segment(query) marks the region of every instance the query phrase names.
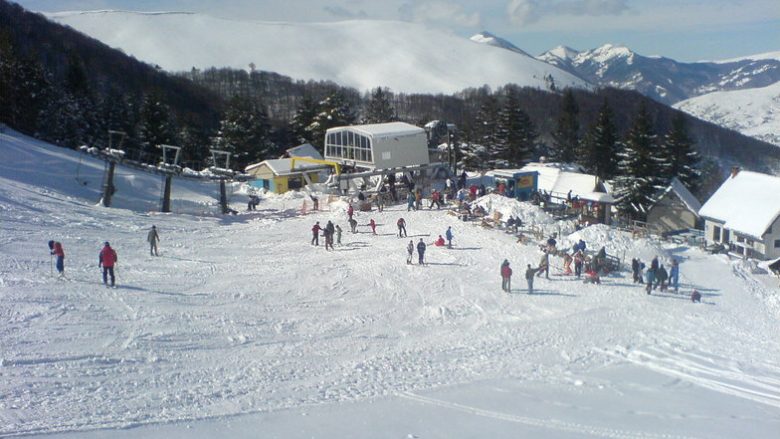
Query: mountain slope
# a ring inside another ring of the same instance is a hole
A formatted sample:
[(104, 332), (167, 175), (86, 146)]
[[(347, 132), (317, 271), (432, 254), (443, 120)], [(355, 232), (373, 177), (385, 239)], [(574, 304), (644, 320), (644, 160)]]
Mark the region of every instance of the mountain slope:
[(766, 87), (741, 90), (714, 92), (679, 102), (673, 106), (699, 118), (762, 140), (780, 146), (780, 82)]
[(728, 62), (713, 62), (683, 63), (664, 57), (649, 57), (638, 54), (624, 46), (607, 44), (598, 48), (582, 52), (559, 47), (544, 53), (536, 58), (576, 75), (596, 85), (635, 90), (660, 102), (670, 104), (715, 91), (734, 90), (768, 86), (780, 80), (780, 60), (772, 59), (745, 59)]
[(545, 77), (551, 76), (557, 86), (587, 87), (584, 81), (543, 62), (496, 47), (475, 44), (467, 39), (428, 29), (416, 23), (360, 20), (331, 23), (280, 23), (228, 20), (192, 13), (142, 13), (114, 11), (49, 13), (49, 18), (72, 27), (140, 59), (159, 65), (165, 70), (178, 71), (215, 66), (226, 66), (245, 69), (252, 63), (260, 70), (271, 71), (301, 79), (325, 79), (363, 90), (384, 85), (395, 91), (435, 93), (452, 93), (470, 87), (479, 87), (485, 84), (496, 87), (509, 83), (547, 89)]

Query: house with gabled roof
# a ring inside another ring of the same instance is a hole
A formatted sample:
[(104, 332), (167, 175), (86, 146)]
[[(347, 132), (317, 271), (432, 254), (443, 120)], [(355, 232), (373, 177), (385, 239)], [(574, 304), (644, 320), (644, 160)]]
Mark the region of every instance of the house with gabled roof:
[(705, 222), (705, 239), (708, 245), (719, 244), (738, 254), (759, 259), (772, 259), (780, 257), (780, 177), (755, 172), (743, 171), (735, 168), (727, 179), (698, 212)]
[(666, 233), (696, 228), (700, 228), (701, 224), (699, 213), (702, 205), (680, 180), (675, 177), (671, 181), (669, 185), (655, 197), (657, 201), (647, 210), (647, 225), (655, 232)]

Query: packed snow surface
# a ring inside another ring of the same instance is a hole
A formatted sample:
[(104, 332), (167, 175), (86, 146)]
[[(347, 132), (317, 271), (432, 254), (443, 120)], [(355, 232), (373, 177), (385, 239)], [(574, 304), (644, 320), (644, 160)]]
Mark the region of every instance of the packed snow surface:
[(193, 68), (226, 67), (245, 69), (253, 62), (258, 70), (276, 72), (297, 79), (331, 80), (339, 84), (365, 90), (380, 86), (399, 92), (452, 93), (471, 87), (480, 87), (486, 84), (495, 87), (513, 83), (523, 86), (548, 88), (545, 76), (550, 75), (558, 87), (588, 87), (585, 82), (568, 73), (526, 55), (485, 44), (478, 44), (455, 35), (427, 28), (421, 24), (396, 21), (356, 20), (326, 23), (296, 23), (231, 20), (190, 13), (149, 13), (118, 11), (93, 11), (89, 12), (65, 12), (46, 14), (50, 19), (73, 28), (144, 61), (158, 65), (169, 71), (188, 71)]
[(759, 139), (780, 146), (780, 82), (764, 87), (739, 90), (713, 92), (676, 103), (674, 107), (702, 119)]
[[(324, 212), (304, 210), (305, 193), (264, 196), (256, 212), (245, 211), (246, 187), (232, 187), (230, 202), (239, 215), (217, 216), (216, 184), (174, 179), (175, 214), (155, 214), (161, 177), (118, 166), (116, 209), (97, 206), (103, 164), (92, 156), (54, 147), (9, 131), (0, 135), (0, 358), (0, 436), (37, 435), (60, 438), (359, 437), (386, 438), (546, 437), (677, 438), (775, 438), (780, 426), (780, 307), (776, 280), (724, 256), (632, 236), (601, 225), (560, 233), (561, 248), (583, 238), (592, 252), (603, 246), (617, 257), (681, 261), (681, 292), (644, 292), (625, 271), (605, 276), (601, 285), (587, 285), (562, 273), (562, 260), (553, 257), (550, 279), (537, 278), (535, 295), (525, 294), (524, 267), (540, 259), (537, 242), (521, 245), (513, 235), (435, 210), (407, 211), (404, 205), (390, 205), (382, 212), (357, 212), (358, 234), (346, 228), (346, 201), (320, 197)], [(405, 264), (408, 240), (430, 243), (450, 225), (454, 232), (453, 249), (428, 246), (425, 266)], [(96, 254), (107, 239), (118, 253), (117, 290), (102, 286)], [(559, 225), (531, 205), (494, 197), (479, 200), (554, 229)], [(346, 231), (333, 252), (310, 244), (312, 224), (332, 220)], [(63, 242), (67, 280), (52, 278), (47, 241)], [(510, 295), (500, 290), (499, 265), (507, 258), (515, 271)], [(150, 256), (146, 235), (152, 224), (159, 229), (161, 257)], [(396, 218), (406, 218), (409, 238), (396, 237)], [(692, 304), (687, 297), (694, 287), (703, 293), (703, 304)], [(372, 217), (379, 225), (374, 236), (366, 225)]]

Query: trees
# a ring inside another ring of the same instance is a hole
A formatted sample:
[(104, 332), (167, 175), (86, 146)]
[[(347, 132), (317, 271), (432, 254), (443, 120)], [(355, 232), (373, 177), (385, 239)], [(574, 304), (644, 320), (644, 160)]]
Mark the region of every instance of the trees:
[(581, 143), (579, 163), (583, 165), (587, 171), (599, 177), (602, 181), (611, 180), (617, 174), (618, 154), (618, 138), (612, 110), (606, 98), (605, 98), (598, 114), (597, 120), (588, 130)]
[(576, 161), (579, 144), (579, 124), (578, 119), (579, 109), (571, 89), (567, 88), (563, 96), (556, 129), (552, 134), (553, 140), (553, 147), (551, 150), (551, 160), (563, 163), (572, 163)]
[(671, 178), (676, 177), (690, 190), (693, 192), (698, 189), (701, 181), (701, 172), (699, 169), (700, 157), (688, 135), (686, 121), (682, 113), (677, 112), (673, 116), (671, 122), (671, 128), (664, 138), (661, 148), (661, 152), (665, 161), (668, 163), (664, 168), (664, 173), (662, 176), (667, 183)]
[(318, 109), (317, 104), (310, 95), (304, 95), (296, 110), (291, 122), (293, 132), (300, 143), (304, 143), (308, 142), (314, 144), (312, 126), (318, 113)]
[(353, 124), (355, 120), (355, 116), (346, 99), (343, 93), (338, 91), (331, 94), (319, 102), (317, 113), (314, 117), (312, 123), (306, 128), (311, 136), (311, 143), (317, 147), (324, 147), (324, 140), (325, 132), (330, 128), (340, 126), (344, 126)]
[(378, 87), (373, 90), (367, 104), (363, 122), (369, 124), (390, 122), (397, 119), (395, 111), (390, 102), (392, 95), (387, 88)]
[(141, 109), (140, 119), (139, 134), (142, 144), (140, 161), (153, 161), (159, 153), (159, 145), (166, 144), (173, 144), (175, 137), (175, 127), (171, 115), (171, 110), (162, 100), (159, 94), (155, 92), (151, 92), (144, 97)]
[(270, 142), (269, 137), (270, 128), (265, 110), (259, 105), (244, 97), (234, 96), (230, 101), (224, 116), (220, 122), (220, 127), (212, 142), (215, 148), (232, 152), (232, 156), (237, 167), (242, 169), (247, 165), (259, 160), (264, 159), (276, 152), (277, 148)]
[(500, 111), (497, 131), (497, 142), (496, 155), (498, 159), (510, 167), (522, 168), (530, 159), (534, 150), (534, 144), (537, 134), (534, 126), (528, 114), (522, 109), (520, 99), (516, 88), (507, 88), (505, 101)]
[(627, 136), (623, 150), (619, 154), (618, 175), (615, 180), (616, 188), (616, 206), (620, 212), (635, 217), (643, 218), (648, 207), (655, 201), (653, 197), (663, 186), (659, 185), (661, 170), (655, 133), (653, 131), (651, 117), (643, 101), (641, 103), (632, 127)]

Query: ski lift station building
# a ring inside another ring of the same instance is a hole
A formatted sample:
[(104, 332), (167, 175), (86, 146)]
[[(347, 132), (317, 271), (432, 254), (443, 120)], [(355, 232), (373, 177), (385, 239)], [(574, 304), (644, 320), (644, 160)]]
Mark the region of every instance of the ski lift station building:
[(347, 164), (366, 169), (381, 169), (430, 164), (426, 133), (424, 129), (413, 125), (401, 122), (386, 123), (348, 126), (331, 128), (326, 131), (325, 142), (325, 159)]

